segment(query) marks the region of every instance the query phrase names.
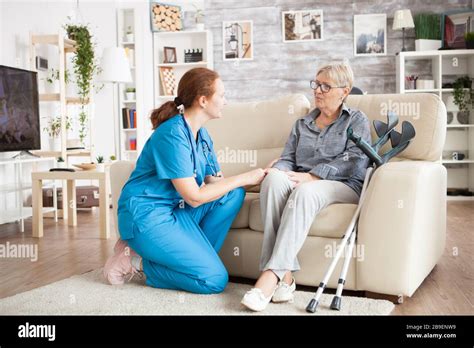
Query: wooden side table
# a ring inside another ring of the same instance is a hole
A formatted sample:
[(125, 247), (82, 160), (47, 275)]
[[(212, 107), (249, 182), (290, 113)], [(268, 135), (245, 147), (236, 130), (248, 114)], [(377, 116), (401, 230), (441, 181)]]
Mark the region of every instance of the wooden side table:
[(39, 238), (43, 237), (43, 210), (42, 212), (43, 203), (42, 180), (63, 180), (67, 181), (67, 189), (63, 191), (63, 203), (67, 201), (67, 213), (63, 210), (63, 216), (65, 220), (67, 219), (69, 226), (77, 226), (76, 196), (75, 191), (75, 180), (99, 180), (99, 186), (100, 232), (100, 239), (108, 239), (110, 236), (110, 229), (109, 196), (110, 190), (109, 179), (109, 171), (107, 167), (103, 173), (96, 170), (78, 170), (74, 172), (62, 171), (49, 172), (51, 171), (35, 172), (32, 173), (32, 194), (33, 216), (33, 237)]

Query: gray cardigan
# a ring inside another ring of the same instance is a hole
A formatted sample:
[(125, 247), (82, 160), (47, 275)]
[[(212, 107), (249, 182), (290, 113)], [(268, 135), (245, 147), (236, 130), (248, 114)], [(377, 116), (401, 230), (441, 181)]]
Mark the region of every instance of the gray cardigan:
[(322, 130), (316, 125), (315, 120), (320, 115), (320, 110), (316, 108), (307, 115), (295, 122), (280, 159), (272, 167), (285, 171), (291, 171), (311, 173), (323, 179), (341, 181), (353, 189), (360, 196), (366, 170), (369, 165), (369, 159), (354, 143), (347, 138), (347, 130), (350, 125), (355, 134), (362, 137), (366, 142), (371, 143), (369, 120), (362, 111), (351, 109), (343, 103), (340, 114), (336, 120)]

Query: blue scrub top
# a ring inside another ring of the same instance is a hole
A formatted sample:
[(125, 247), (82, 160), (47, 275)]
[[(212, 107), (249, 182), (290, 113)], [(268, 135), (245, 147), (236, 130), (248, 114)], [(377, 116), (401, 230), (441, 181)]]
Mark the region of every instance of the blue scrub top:
[[(198, 132), (198, 136), (196, 141), (189, 126), (182, 115), (178, 114), (163, 123), (155, 130), (147, 141), (137, 161), (136, 166), (130, 177), (124, 186), (118, 204), (119, 228), (122, 239), (128, 239), (133, 237), (133, 220), (139, 219), (141, 215), (152, 209), (156, 212), (161, 212), (164, 218), (169, 213), (181, 202), (182, 198), (173, 185), (170, 179), (194, 177), (198, 186), (202, 186), (205, 176), (217, 174), (220, 170), (214, 150), (212, 141), (206, 129), (202, 127)], [(196, 167), (194, 169), (194, 152), (197, 156)]]

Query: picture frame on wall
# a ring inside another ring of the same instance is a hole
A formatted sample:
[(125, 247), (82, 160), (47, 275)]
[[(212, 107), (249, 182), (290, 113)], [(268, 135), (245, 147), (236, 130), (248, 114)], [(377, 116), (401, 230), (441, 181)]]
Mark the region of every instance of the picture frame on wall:
[(164, 58), (163, 63), (177, 63), (176, 47), (163, 47)]
[(323, 11), (318, 9), (313, 10), (284, 11), (281, 16), (282, 26), (282, 35), (284, 43), (293, 42), (319, 41), (323, 40)]
[(240, 60), (253, 60), (254, 51), (253, 42), (253, 21), (249, 20), (243, 20), (239, 21), (224, 21), (222, 26), (223, 36), (223, 60), (226, 61), (233, 60), (231, 61)]
[(364, 14), (362, 15), (354, 15), (354, 56), (385, 56), (387, 53), (387, 21), (386, 14)]
[(441, 17), (441, 27), (442, 45), (443, 49), (461, 49), (466, 48), (466, 45), (464, 35), (468, 32), (474, 32), (474, 10), (463, 10), (461, 11), (451, 11), (443, 13)]
[(157, 2), (150, 2), (150, 16), (151, 32), (171, 31), (172, 32), (177, 31), (181, 31), (183, 28), (183, 18), (182, 11), (180, 6)]

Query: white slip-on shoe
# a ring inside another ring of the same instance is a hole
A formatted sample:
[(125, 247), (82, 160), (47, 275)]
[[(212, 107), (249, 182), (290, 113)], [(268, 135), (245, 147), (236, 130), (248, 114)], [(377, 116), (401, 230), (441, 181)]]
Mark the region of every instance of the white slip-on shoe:
[(296, 283), (294, 277), (292, 279), (292, 284), (290, 285), (282, 281), (279, 282), (272, 298), (272, 302), (277, 303), (292, 301), (293, 301), (294, 297), (294, 293), (296, 289)]
[(247, 292), (242, 299), (241, 303), (248, 308), (253, 311), (263, 311), (271, 300), (274, 294), (274, 291), (269, 297), (265, 297), (265, 296), (262, 290), (258, 288), (253, 288)]

